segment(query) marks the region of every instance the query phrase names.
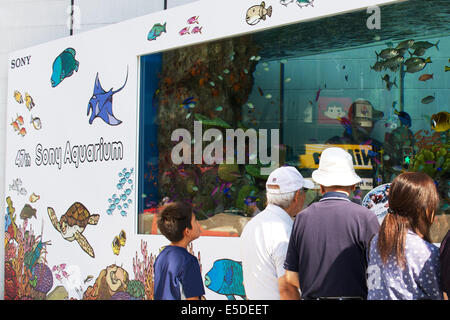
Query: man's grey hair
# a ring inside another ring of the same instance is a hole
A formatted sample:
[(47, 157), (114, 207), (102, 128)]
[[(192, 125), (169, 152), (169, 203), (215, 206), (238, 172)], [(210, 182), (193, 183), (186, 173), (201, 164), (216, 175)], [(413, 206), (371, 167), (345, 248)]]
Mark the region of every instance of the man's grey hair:
[(297, 191), (301, 190), (300, 188), (299, 190), (291, 192), (286, 193), (276, 194), (266, 192), (267, 204), (271, 204), (275, 205), (284, 209), (288, 208), (292, 203), (294, 199), (294, 197)]

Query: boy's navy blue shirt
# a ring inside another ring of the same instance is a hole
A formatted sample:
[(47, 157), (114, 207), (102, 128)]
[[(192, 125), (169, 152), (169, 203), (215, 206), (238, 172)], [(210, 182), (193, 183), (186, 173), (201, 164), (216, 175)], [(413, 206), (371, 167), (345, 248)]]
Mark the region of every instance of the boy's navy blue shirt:
[(169, 245), (162, 250), (157, 257), (154, 264), (154, 300), (181, 300), (186, 298), (202, 296), (205, 294), (200, 268), (197, 258), (188, 252), (185, 248)]
[(284, 266), (287, 271), (299, 272), (299, 281), (303, 299), (312, 299), (322, 297), (357, 296), (367, 298), (367, 289), (365, 272), (367, 267), (366, 252), (370, 240), (379, 230), (379, 224), (375, 214), (366, 208), (350, 201), (346, 194), (338, 192), (326, 192), (320, 201), (312, 204), (297, 215), (295, 219)]

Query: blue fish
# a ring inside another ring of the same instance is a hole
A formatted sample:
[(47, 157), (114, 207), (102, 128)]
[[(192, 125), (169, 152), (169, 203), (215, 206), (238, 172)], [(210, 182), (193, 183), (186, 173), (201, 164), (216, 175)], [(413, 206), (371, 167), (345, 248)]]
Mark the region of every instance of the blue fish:
[(409, 114), (403, 111), (399, 112), (396, 110), (394, 110), (394, 112), (398, 117), (402, 125), (404, 125), (409, 128), (412, 124), (411, 118)]
[(235, 295), (239, 296), (243, 299), (246, 299), (245, 289), (243, 283), (243, 277), (242, 264), (241, 262), (228, 259), (221, 259), (215, 261), (212, 268), (205, 276), (205, 284), (207, 288), (219, 294), (225, 295), (228, 300), (236, 300)]
[(75, 58), (76, 53), (75, 49), (71, 48), (67, 48), (54, 60), (52, 68), (51, 85), (52, 87), (56, 87), (60, 83), (66, 78), (71, 76), (74, 71), (78, 71), (79, 63)]
[(147, 38), (149, 41), (154, 40), (158, 37), (164, 32), (166, 32), (167, 34), (166, 27), (166, 22), (162, 25), (159, 23), (154, 24), (152, 28), (149, 32)]
[(92, 124), (93, 120), (97, 117), (99, 117), (104, 120), (107, 124), (112, 125), (118, 125), (123, 122), (115, 118), (112, 111), (112, 99), (114, 94), (122, 90), (125, 86), (127, 82), (128, 74), (128, 68), (127, 73), (126, 79), (124, 85), (120, 89), (113, 91), (112, 88), (107, 92), (103, 89), (100, 83), (99, 78), (97, 73), (95, 82), (94, 91), (92, 96), (89, 102), (87, 110), (87, 116), (90, 112), (92, 110), (89, 121), (89, 124)]

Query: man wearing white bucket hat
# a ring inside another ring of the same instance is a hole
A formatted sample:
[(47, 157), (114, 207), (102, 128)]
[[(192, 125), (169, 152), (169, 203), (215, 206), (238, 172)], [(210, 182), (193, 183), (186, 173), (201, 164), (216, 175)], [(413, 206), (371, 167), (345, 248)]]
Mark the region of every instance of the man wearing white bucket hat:
[(241, 254), (243, 271), (244, 285), (247, 297), (251, 300), (299, 299), (300, 295), (297, 288), (287, 282), (285, 276), (285, 271), (283, 267), (293, 223), (293, 217), (302, 210), (305, 199), (304, 187), (310, 189), (314, 187), (314, 183), (303, 178), (297, 169), (293, 167), (286, 166), (275, 169), (269, 176), (266, 183), (267, 207), (248, 222), (241, 235)]
[(319, 163), (319, 168), (312, 173), (313, 180), (320, 185), (323, 196), (319, 202), (314, 203), (297, 215), (294, 224), (284, 265), (288, 282), (301, 289), (303, 299), (367, 299), (367, 290), (365, 274), (367, 266), (366, 252), (370, 239), (379, 231), (379, 224), (375, 214), (366, 208), (350, 201), (349, 196), (361, 179), (355, 172), (351, 155), (341, 148), (332, 147), (323, 150)]

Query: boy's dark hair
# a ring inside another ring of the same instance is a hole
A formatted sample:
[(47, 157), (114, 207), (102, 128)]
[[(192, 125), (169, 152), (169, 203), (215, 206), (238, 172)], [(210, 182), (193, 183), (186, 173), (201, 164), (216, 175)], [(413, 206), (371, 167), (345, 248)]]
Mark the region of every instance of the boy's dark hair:
[(186, 228), (192, 229), (191, 221), (192, 217), (192, 207), (189, 203), (181, 202), (174, 202), (166, 205), (162, 208), (159, 215), (157, 224), (160, 231), (166, 238), (172, 242), (177, 242), (183, 239), (184, 236), (183, 233)]

